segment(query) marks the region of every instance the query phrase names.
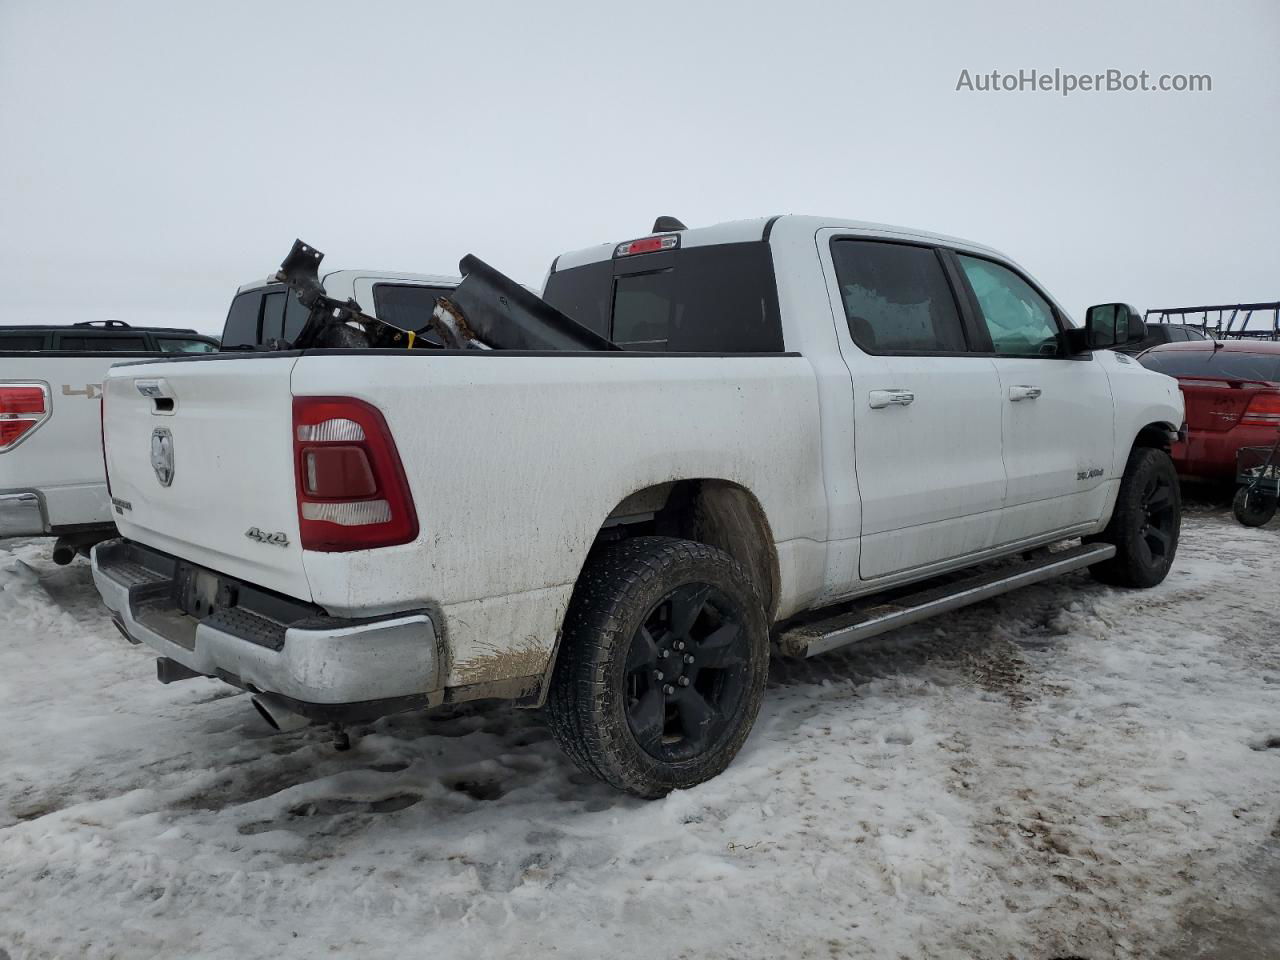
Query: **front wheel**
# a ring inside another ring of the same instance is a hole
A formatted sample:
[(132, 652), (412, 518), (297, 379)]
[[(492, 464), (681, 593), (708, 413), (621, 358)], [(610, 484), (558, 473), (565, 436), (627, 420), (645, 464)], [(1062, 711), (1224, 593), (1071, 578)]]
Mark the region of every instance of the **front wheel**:
[(1174, 560), (1180, 534), (1181, 502), (1179, 481), (1172, 461), (1165, 451), (1153, 448), (1137, 447), (1130, 454), (1110, 522), (1102, 533), (1091, 539), (1114, 544), (1118, 550), (1115, 557), (1089, 568), (1095, 579), (1111, 585), (1141, 588), (1153, 587), (1165, 579)]
[(1277, 498), (1246, 486), (1242, 486), (1237, 491), (1233, 499), (1233, 512), (1238, 522), (1247, 527), (1260, 527), (1270, 522), (1277, 512)]
[(724, 770), (742, 746), (758, 713), (768, 669), (768, 630), (763, 607), (746, 573), (726, 553), (704, 544), (671, 538), (643, 536), (603, 549), (588, 562), (571, 601), (547, 704), (548, 723), (561, 746), (582, 770), (623, 790), (651, 799), (701, 783)]

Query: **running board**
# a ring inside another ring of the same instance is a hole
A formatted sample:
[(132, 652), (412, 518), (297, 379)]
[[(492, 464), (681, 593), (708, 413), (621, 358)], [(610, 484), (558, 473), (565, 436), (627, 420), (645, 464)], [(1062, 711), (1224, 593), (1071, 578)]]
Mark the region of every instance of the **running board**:
[(925, 589), (870, 606), (845, 611), (828, 619), (809, 622), (784, 630), (777, 638), (783, 654), (811, 657), (850, 644), (1035, 583), (1056, 577), (1109, 559), (1116, 554), (1115, 545), (1096, 543), (1081, 546), (1004, 566), (1000, 569)]

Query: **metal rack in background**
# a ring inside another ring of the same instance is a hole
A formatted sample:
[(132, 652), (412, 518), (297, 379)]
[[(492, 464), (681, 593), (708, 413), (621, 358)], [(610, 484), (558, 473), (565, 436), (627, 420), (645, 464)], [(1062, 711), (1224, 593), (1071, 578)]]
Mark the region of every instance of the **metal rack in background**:
[[(1147, 309), (1143, 319), (1148, 323), (1177, 323), (1193, 327), (1216, 339), (1254, 339), (1275, 341), (1280, 340), (1280, 301), (1164, 308)], [(1249, 323), (1255, 313), (1271, 314), (1269, 328), (1249, 329)], [(1200, 314), (1200, 323), (1187, 319)], [(1210, 315), (1216, 313), (1214, 323), (1210, 323)]]

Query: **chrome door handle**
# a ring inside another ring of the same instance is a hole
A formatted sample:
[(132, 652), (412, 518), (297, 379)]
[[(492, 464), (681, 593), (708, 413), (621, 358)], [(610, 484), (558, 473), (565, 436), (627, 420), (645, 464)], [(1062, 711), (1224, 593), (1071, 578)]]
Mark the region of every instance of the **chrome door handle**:
[(1024, 385), (1016, 385), (1009, 388), (1009, 397), (1010, 401), (1016, 402), (1024, 400), (1033, 400), (1041, 396), (1042, 392), (1041, 388), (1036, 386)]
[(869, 406), (874, 409), (880, 409), (892, 405), (909, 405), (915, 400), (915, 393), (901, 388), (892, 388), (880, 390), (871, 390), (868, 394)]

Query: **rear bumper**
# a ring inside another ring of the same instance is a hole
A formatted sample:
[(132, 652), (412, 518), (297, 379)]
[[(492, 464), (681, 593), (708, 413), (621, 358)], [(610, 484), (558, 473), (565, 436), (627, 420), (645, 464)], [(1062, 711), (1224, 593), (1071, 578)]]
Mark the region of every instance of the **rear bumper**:
[(1171, 453), (1179, 474), (1205, 480), (1232, 482), (1236, 475), (1236, 452), (1243, 447), (1270, 445), (1276, 441), (1276, 427), (1244, 425), (1221, 431), (1213, 431), (1192, 429), (1185, 441), (1174, 444)]
[[(271, 594), (127, 540), (113, 540), (96, 545), (92, 551), (94, 581), (122, 634), (199, 674), (216, 677), (246, 689), (285, 697), (297, 712), (318, 719), (377, 715), (415, 703), (428, 705), (438, 701), (441, 682), (439, 644), (432, 618), (424, 611), (360, 620), (330, 617), (312, 605)], [(197, 578), (203, 578), (198, 596), (205, 601), (203, 617), (185, 613), (178, 600)]]
[(33, 536), (42, 536), (48, 531), (40, 499), (35, 493), (27, 492), (0, 494), (0, 537)]

